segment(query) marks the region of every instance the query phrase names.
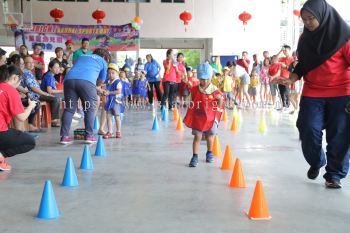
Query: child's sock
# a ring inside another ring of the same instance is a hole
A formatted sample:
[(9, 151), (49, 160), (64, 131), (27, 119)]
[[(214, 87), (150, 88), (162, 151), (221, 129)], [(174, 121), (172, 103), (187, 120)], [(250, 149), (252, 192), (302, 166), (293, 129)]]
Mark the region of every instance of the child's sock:
[(208, 153), (206, 154), (211, 153), (213, 152), (208, 150), (207, 152)]
[(193, 154), (193, 157), (198, 157), (198, 154)]

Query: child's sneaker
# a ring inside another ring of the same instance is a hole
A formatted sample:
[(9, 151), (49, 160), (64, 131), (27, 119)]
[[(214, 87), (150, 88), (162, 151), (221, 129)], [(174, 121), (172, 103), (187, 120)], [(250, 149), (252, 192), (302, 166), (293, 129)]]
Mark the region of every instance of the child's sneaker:
[(189, 164), (189, 167), (196, 167), (198, 164), (198, 156), (193, 156)]
[(97, 142), (95, 136), (91, 135), (86, 135), (85, 138), (85, 143), (88, 144), (93, 144)]
[(66, 145), (71, 144), (73, 143), (73, 139), (72, 141), (71, 137), (67, 136), (62, 136), (60, 142), (60, 144)]
[(11, 170), (11, 166), (9, 165), (4, 157), (1, 157), (0, 160), (0, 171), (9, 171)]
[(107, 139), (112, 138), (112, 134), (109, 132), (108, 132), (102, 136), (104, 137), (102, 138)]
[(121, 138), (121, 132), (116, 132), (116, 138)]
[(206, 155), (206, 162), (208, 163), (212, 163), (214, 161), (213, 154), (212, 152), (207, 152)]

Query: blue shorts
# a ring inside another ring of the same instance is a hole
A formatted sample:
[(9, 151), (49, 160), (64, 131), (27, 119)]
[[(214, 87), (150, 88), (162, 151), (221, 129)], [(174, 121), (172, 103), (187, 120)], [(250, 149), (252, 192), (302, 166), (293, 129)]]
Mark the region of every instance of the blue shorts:
[(192, 135), (196, 135), (201, 134), (207, 136), (215, 135), (217, 134), (218, 124), (216, 120), (215, 121), (211, 129), (208, 130), (203, 132), (198, 130), (192, 129)]
[(114, 104), (113, 108), (110, 109), (106, 112), (114, 116), (120, 116), (121, 114), (121, 105), (117, 103), (114, 103)]
[(270, 83), (270, 88), (271, 94), (272, 96), (276, 96), (277, 95), (277, 91), (278, 87), (277, 84)]
[(232, 92), (224, 92), (226, 99), (231, 100), (233, 99), (233, 95)]
[(250, 83), (250, 76), (247, 74), (245, 74), (240, 77), (241, 81), (241, 85), (249, 85)]

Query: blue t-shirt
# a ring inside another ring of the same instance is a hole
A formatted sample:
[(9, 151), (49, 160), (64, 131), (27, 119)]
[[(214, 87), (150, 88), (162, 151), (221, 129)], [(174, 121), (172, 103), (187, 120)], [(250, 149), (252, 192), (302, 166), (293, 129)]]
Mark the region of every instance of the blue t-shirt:
[[(114, 104), (119, 104), (121, 108), (121, 112), (124, 112), (123, 105), (123, 93), (119, 93), (121, 94), (113, 95), (108, 95), (106, 99), (105, 110), (108, 111), (114, 107)], [(112, 83), (107, 83), (106, 89), (109, 91), (116, 91), (117, 89), (121, 89), (122, 91), (122, 82), (119, 78)]]
[(144, 69), (146, 72), (146, 78), (149, 82), (153, 82), (160, 81), (160, 76), (158, 72), (161, 67), (157, 61), (153, 60), (152, 62), (147, 62), (144, 67)]
[(68, 80), (85, 80), (90, 82), (96, 85), (97, 78), (103, 81), (105, 81), (107, 77), (107, 64), (105, 60), (101, 57), (99, 55), (93, 54), (89, 54), (91, 55), (83, 55), (79, 57), (74, 65), (66, 75), (64, 81), (64, 82)]
[(54, 90), (56, 90), (56, 87), (55, 78), (52, 72), (50, 72), (50, 71), (46, 73), (43, 78), (41, 83), (40, 87), (42, 91), (48, 92), (47, 90), (47, 86), (48, 88), (49, 86)]

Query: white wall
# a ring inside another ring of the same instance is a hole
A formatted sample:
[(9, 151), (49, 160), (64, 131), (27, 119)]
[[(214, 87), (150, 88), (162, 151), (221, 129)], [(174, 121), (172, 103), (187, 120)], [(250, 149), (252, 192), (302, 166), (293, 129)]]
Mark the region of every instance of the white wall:
[[(175, 4), (164, 3), (160, 3), (160, 0), (151, 0), (151, 3), (141, 3), (139, 8), (140, 16), (144, 22), (141, 29), (141, 37), (146, 38), (213, 38), (213, 55), (223, 55), (240, 54), (242, 50), (248, 50), (250, 54), (267, 50), (276, 50), (280, 47), (279, 36), (279, 6), (280, 0), (251, 0), (247, 1), (237, 0), (188, 0), (183, 4), (179, 3)], [(57, 2), (45, 2), (33, 1), (33, 22), (52, 23), (53, 19), (49, 15), (49, 11), (57, 6), (65, 11), (65, 16), (61, 23), (66, 24), (96, 24), (95, 20), (90, 16), (95, 9), (100, 8), (106, 12), (106, 18), (102, 24), (116, 25), (128, 23), (135, 17), (135, 11), (136, 5), (133, 3), (101, 3), (100, 0), (91, 0), (87, 3)], [(187, 32), (184, 31), (184, 26), (182, 22), (179, 18), (179, 14), (185, 10), (192, 12), (193, 16), (193, 20), (191, 21)], [(252, 20), (248, 22), (246, 32), (243, 32), (242, 22), (238, 20), (238, 15), (244, 10), (250, 12), (253, 16)]]

